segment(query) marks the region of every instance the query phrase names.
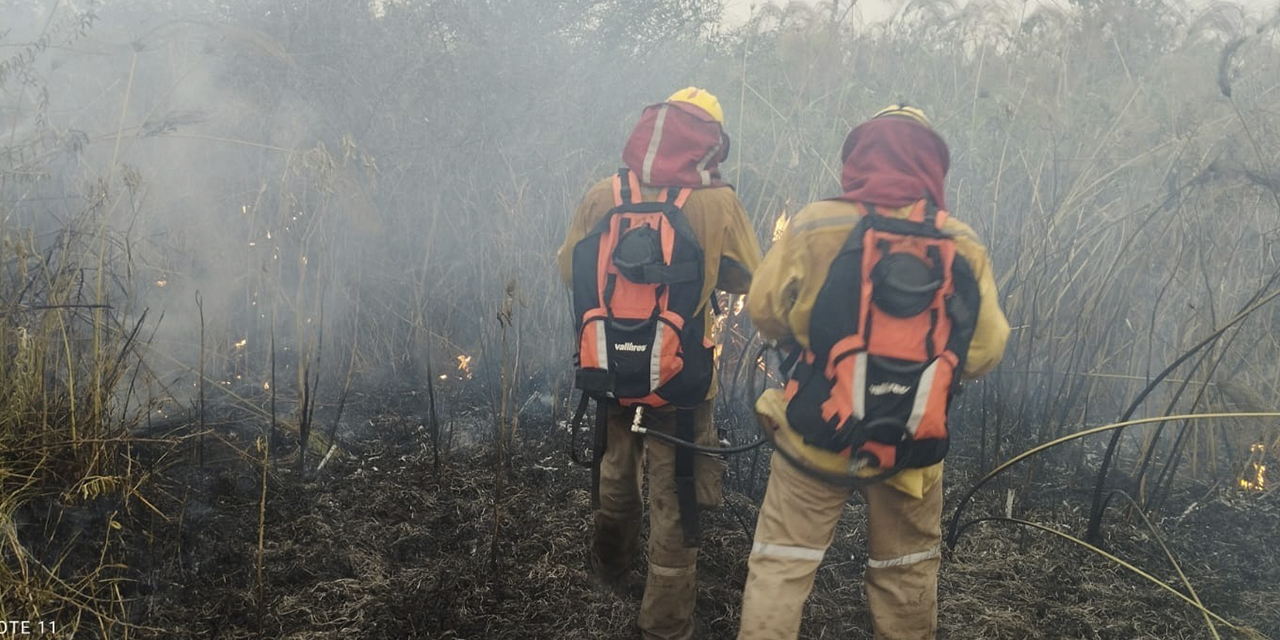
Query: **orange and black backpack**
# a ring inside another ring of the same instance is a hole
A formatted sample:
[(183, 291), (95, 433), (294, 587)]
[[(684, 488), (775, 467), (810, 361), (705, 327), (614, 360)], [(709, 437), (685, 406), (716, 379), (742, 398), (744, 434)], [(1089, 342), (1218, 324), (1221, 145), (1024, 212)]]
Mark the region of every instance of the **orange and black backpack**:
[[(572, 301), (576, 326), (575, 385), (583, 393), (572, 428), (575, 433), (586, 410), (587, 398), (596, 399), (596, 423), (592, 462), (592, 503), (598, 507), (599, 468), (606, 446), (606, 402), (638, 408), (633, 431), (645, 433), (639, 426), (643, 408), (676, 407), (676, 430), (674, 444), (692, 445), (695, 436), (694, 407), (706, 400), (711, 385), (714, 360), (712, 346), (704, 337), (706, 307), (702, 304), (705, 254), (681, 208), (692, 191), (688, 188), (667, 188), (659, 201), (644, 201), (637, 176), (624, 167), (613, 179), (615, 205), (572, 250)], [(675, 456), (675, 482), (686, 546), (696, 546), (698, 537), (697, 507), (694, 486), (694, 453), (690, 446), (677, 446)]]
[(705, 258), (701, 247), (681, 209), (691, 190), (667, 188), (661, 201), (643, 202), (637, 178), (624, 168), (614, 178), (615, 205), (574, 248), (572, 293), (577, 333), (576, 386), (592, 397), (613, 399), (623, 406), (661, 407), (667, 405), (690, 408), (705, 400), (711, 386), (713, 358), (711, 347), (704, 340), (704, 321), (701, 308)]
[(905, 220), (880, 215), (869, 204), (831, 265), (830, 272), (815, 300), (810, 323), (810, 350), (801, 353), (785, 389), (787, 420), (808, 445), (850, 456), (852, 468), (879, 469), (881, 479), (901, 469), (929, 466), (942, 460), (949, 449), (947, 414), (975, 328), (979, 301), (978, 285), (968, 262), (956, 252), (955, 240), (941, 230), (948, 214), (926, 199), (918, 202)]

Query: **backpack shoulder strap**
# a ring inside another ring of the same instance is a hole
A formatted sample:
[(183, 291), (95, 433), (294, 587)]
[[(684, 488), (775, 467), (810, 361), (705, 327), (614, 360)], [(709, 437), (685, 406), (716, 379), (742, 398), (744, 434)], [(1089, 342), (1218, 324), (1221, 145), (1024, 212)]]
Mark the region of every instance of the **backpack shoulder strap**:
[[(619, 206), (625, 203), (635, 204), (644, 201), (640, 183), (635, 174), (625, 167), (620, 169), (613, 179), (614, 197), (614, 206)], [(682, 208), (693, 190), (688, 187), (680, 188), (668, 187), (663, 201), (677, 208)]]
[(924, 224), (941, 231), (946, 220), (949, 215), (947, 211), (939, 208), (933, 201), (932, 198), (926, 197), (915, 204), (908, 218), (910, 221)]
[(675, 207), (682, 209), (685, 203), (692, 192), (692, 189), (687, 187), (683, 188), (668, 187), (665, 201)]
[(628, 203), (635, 204), (643, 201), (640, 184), (638, 180), (632, 172), (627, 168), (623, 166), (613, 178), (614, 203), (616, 207)]

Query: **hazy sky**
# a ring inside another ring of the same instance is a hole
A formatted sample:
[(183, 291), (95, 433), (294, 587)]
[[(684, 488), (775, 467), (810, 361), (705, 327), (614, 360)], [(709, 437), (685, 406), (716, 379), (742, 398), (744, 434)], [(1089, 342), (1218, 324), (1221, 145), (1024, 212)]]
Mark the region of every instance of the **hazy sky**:
[[(863, 20), (868, 21), (881, 20), (891, 15), (894, 4), (887, 0), (859, 0), (854, 10), (860, 12)], [(753, 6), (757, 7), (765, 3), (760, 0), (725, 0), (726, 9), (725, 14), (726, 20), (731, 23), (738, 23), (744, 21), (750, 16)], [(797, 0), (811, 4), (819, 2), (828, 2), (832, 0)], [(784, 6), (791, 0), (782, 0), (774, 3)], [(848, 0), (841, 0), (841, 6), (848, 6)]]
[[(889, 17), (904, 4), (902, 0), (858, 0), (852, 10), (865, 22), (876, 22)], [(727, 22), (736, 24), (746, 20), (751, 13), (753, 6), (757, 7), (766, 3), (761, 0), (725, 0)], [(1271, 14), (1280, 9), (1280, 0), (1234, 0), (1245, 7), (1248, 12), (1256, 16), (1261, 16)], [(1066, 0), (1031, 0), (1032, 5), (1043, 5), (1068, 6)], [(1191, 6), (1201, 6), (1212, 4), (1215, 0), (1190, 0)], [(809, 4), (830, 3), (832, 0), (793, 0)], [(1022, 2), (1015, 1), (1008, 4), (1015, 10), (1022, 10)], [(792, 0), (775, 0), (775, 4), (784, 6)], [(840, 0), (840, 6), (847, 7), (850, 0)], [(963, 5), (967, 0), (957, 0), (957, 4)]]

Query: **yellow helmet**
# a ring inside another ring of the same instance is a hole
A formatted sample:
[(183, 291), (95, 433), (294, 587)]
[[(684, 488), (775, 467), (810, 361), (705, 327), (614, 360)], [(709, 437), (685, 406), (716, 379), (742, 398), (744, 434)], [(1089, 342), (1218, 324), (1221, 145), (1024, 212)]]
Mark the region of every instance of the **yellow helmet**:
[(717, 122), (723, 124), (723, 111), (716, 96), (705, 90), (691, 86), (673, 93), (665, 102), (684, 102), (700, 108), (707, 113)]
[(931, 128), (931, 123), (925, 114), (921, 109), (903, 104), (893, 104), (879, 111), (873, 115), (871, 119), (889, 116), (905, 117), (916, 121), (926, 127)]

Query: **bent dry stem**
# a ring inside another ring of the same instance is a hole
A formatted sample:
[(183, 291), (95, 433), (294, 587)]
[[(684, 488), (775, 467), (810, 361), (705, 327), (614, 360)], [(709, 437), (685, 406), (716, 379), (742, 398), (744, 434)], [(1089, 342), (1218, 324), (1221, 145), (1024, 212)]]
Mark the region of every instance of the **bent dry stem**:
[(1212, 420), (1230, 418), (1271, 418), (1280, 417), (1280, 412), (1250, 412), (1246, 413), (1228, 413), (1192, 414), (1152, 417), (1119, 422), (1083, 430), (1040, 445), (1015, 456), (1000, 465), (985, 475), (966, 492), (959, 502), (951, 520), (947, 541), (948, 547), (954, 548), (957, 544), (961, 529), (960, 519), (965, 509), (979, 489), (996, 476), (1023, 460), (1066, 443), (1099, 433), (1121, 430), (1130, 426), (1158, 423), (1170, 420)]

